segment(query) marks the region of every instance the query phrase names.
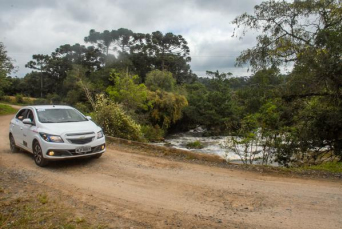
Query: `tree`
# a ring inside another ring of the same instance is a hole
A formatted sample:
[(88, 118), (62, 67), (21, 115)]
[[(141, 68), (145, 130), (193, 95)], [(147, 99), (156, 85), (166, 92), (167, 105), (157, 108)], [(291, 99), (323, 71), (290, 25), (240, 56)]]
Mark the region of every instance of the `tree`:
[(183, 111), (184, 107), (188, 106), (188, 101), (184, 96), (169, 92), (158, 90), (154, 92), (149, 92), (148, 96), (148, 100), (149, 100), (151, 104), (149, 112), (152, 124), (160, 126), (165, 132), (171, 125), (175, 123), (182, 118)]
[(114, 32), (113, 31), (111, 32), (107, 30), (104, 30), (102, 33), (98, 32), (97, 32), (93, 29), (91, 29), (88, 36), (84, 38), (84, 41), (88, 43), (97, 44), (98, 48), (99, 48), (104, 51), (104, 52), (108, 57), (109, 51), (111, 46), (117, 38), (117, 34)]
[[(251, 114), (259, 111), (260, 107), (267, 101), (272, 98), (276, 97), (279, 93), (278, 86), (285, 83), (284, 76), (280, 74), (280, 70), (274, 67), (272, 68), (259, 70), (251, 76), (245, 78), (245, 85), (241, 87), (236, 90), (237, 99), (240, 105), (243, 109), (244, 114)], [(231, 83), (231, 81), (228, 82)]]
[(14, 69), (14, 66), (12, 62), (13, 61), (7, 54), (5, 47), (1, 41), (0, 43), (0, 95), (2, 94), (3, 90), (4, 89), (9, 86), (10, 86), (10, 82), (7, 77)]
[(231, 74), (225, 73), (207, 71), (208, 78), (200, 79), (204, 84), (198, 82), (186, 85), (187, 94), (187, 98), (189, 102), (189, 106), (184, 109), (185, 117), (184, 121), (191, 126), (201, 125), (207, 128), (210, 133), (216, 135), (224, 132), (236, 130), (238, 127), (238, 111), (235, 100), (233, 98), (233, 94), (230, 88), (228, 76)]
[(63, 45), (56, 49), (51, 55), (54, 59), (62, 59), (67, 61), (68, 63), (73, 64), (82, 65), (86, 67), (90, 71), (94, 71), (98, 70), (102, 68), (104, 64), (104, 56), (99, 49), (95, 48), (94, 46), (90, 46), (86, 47), (77, 43), (73, 45), (67, 44)]
[(25, 66), (25, 67), (37, 70), (41, 71), (40, 72), (40, 85), (41, 99), (43, 96), (43, 75), (44, 70), (46, 73), (47, 67), (48, 66), (50, 59), (50, 57), (51, 56), (38, 54), (39, 55), (34, 55), (32, 56), (33, 60), (28, 62)]
[(90, 30), (90, 31), (88, 36), (84, 38), (84, 41), (87, 42), (94, 44), (97, 44), (98, 47), (103, 50), (108, 57), (109, 53), (109, 50), (115, 51), (126, 52), (126, 53), (130, 52), (130, 46), (134, 45), (134, 44), (138, 37), (136, 37), (134, 33), (131, 30), (123, 28), (121, 28), (117, 30), (108, 31), (110, 30), (104, 30), (101, 34), (100, 32), (96, 32), (94, 29)]
[(342, 85), (342, 81), (340, 76), (342, 72), (341, 58), (342, 50), (340, 43), (342, 36), (342, 15), (341, 4), (339, 0), (304, 0), (291, 2), (270, 0), (255, 6), (254, 16), (246, 13), (236, 18), (233, 22), (239, 27), (243, 27), (243, 34), (249, 29), (255, 29), (263, 33), (257, 37), (257, 45), (250, 49), (245, 50), (237, 59), (237, 65), (249, 63), (254, 70), (263, 69), (270, 66), (280, 66), (292, 62), (296, 68), (304, 68), (311, 73), (314, 82), (320, 82), (336, 92)]
[[(178, 67), (182, 67), (182, 69), (173, 69), (178, 71), (177, 74), (182, 73), (189, 74), (190, 67), (186, 64), (191, 61), (190, 54), (190, 50), (185, 39), (180, 35), (175, 35), (172, 33), (166, 33), (165, 35), (159, 31), (157, 31), (146, 35), (146, 41), (147, 51), (148, 55), (154, 58), (158, 68), (163, 71), (166, 70), (171, 70), (172, 66), (176, 64)], [(181, 79), (177, 82), (181, 83), (181, 80), (185, 79)], [(177, 72), (173, 71), (171, 72), (176, 73)], [(177, 75), (175, 74), (176, 79)]]
[[(69, 100), (71, 99), (75, 99), (71, 97), (71, 93), (76, 92), (74, 91), (79, 92), (78, 88), (79, 89), (81, 89), (84, 93), (93, 110), (96, 110), (96, 106), (93, 93), (92, 92), (92, 88), (93, 86), (86, 77), (86, 69), (80, 65), (73, 65), (73, 69), (69, 71), (68, 71), (66, 80), (64, 81), (64, 85), (67, 86), (72, 87), (72, 90), (69, 90), (68, 94)], [(77, 97), (80, 97), (80, 94), (76, 94)], [(76, 99), (75, 103), (78, 101)]]
[[(335, 155), (339, 155), (342, 162), (342, 129), (340, 125), (341, 121), (342, 87), (342, 48), (341, 44), (342, 34), (342, 15), (341, 0), (300, 0), (291, 2), (270, 0), (255, 6), (254, 15), (244, 14), (236, 18), (233, 22), (239, 27), (243, 27), (243, 34), (249, 29), (259, 30), (262, 34), (257, 37), (257, 45), (242, 52), (237, 59), (237, 65), (249, 63), (254, 71), (271, 67), (277, 67), (291, 63), (294, 67), (285, 82), (284, 87), (279, 90), (281, 97), (292, 110), (292, 115), (288, 116), (295, 130), (288, 132), (299, 142), (293, 147), (301, 149), (303, 154), (327, 147), (334, 150)], [(289, 155), (287, 148), (285, 155)]]
[(130, 75), (119, 73), (112, 69), (110, 76), (110, 78), (114, 85), (109, 86), (106, 90), (110, 98), (116, 102), (121, 104), (129, 111), (134, 111), (139, 108), (140, 109), (147, 110), (148, 107), (147, 102), (147, 89), (145, 85), (138, 83), (139, 79), (137, 75), (132, 76)]
[(155, 91), (159, 89), (159, 90), (163, 90), (171, 92), (174, 90), (176, 81), (175, 80), (172, 75), (172, 73), (167, 71), (154, 70), (150, 72), (147, 75), (145, 82), (146, 85), (150, 90)]

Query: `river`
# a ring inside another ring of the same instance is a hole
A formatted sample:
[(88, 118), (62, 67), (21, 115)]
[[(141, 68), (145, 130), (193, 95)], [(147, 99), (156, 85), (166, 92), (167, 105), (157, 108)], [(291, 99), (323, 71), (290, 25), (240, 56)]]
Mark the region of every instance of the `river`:
[[(238, 163), (242, 163), (240, 156), (235, 153), (231, 150), (229, 150), (223, 147), (225, 142), (229, 136), (215, 136), (207, 137), (203, 136), (206, 130), (200, 127), (196, 128), (186, 132), (168, 135), (163, 142), (153, 144), (157, 145), (164, 146), (195, 152), (217, 155), (231, 162)], [(188, 144), (196, 141), (200, 142), (203, 147), (200, 149), (193, 149), (188, 147)], [(253, 161), (253, 164), (262, 164), (262, 159)], [(273, 160), (269, 165), (276, 166), (280, 166)], [(259, 146), (255, 149), (261, 152), (262, 148), (263, 147)], [(241, 145), (239, 148), (239, 152), (243, 153), (243, 148)], [(260, 153), (256, 155), (261, 159), (262, 154)]]
[[(210, 154), (218, 155), (226, 159), (230, 160), (239, 161), (240, 157), (236, 154), (232, 152), (228, 152), (228, 156), (226, 156), (226, 150), (222, 146), (227, 137), (225, 136), (220, 136), (204, 137), (203, 134), (206, 131), (202, 128), (198, 127), (195, 129), (193, 129), (187, 132), (174, 134), (170, 135), (165, 138), (164, 142), (158, 143), (154, 143), (157, 145), (166, 146), (178, 149), (186, 150), (196, 152)], [(186, 146), (190, 143), (196, 142), (194, 141), (198, 141), (204, 146), (200, 149), (190, 149)]]

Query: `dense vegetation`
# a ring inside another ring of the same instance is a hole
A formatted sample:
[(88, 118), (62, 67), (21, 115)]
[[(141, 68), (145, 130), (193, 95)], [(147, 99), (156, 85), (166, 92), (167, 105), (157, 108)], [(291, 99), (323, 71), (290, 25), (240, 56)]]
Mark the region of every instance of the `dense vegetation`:
[[(113, 135), (130, 139), (155, 141), (160, 140), (170, 131), (185, 130), (200, 125), (206, 128), (209, 135), (226, 134), (236, 136), (227, 139), (226, 148), (235, 151), (243, 145), (242, 159), (247, 163), (262, 153), (264, 165), (273, 159), (287, 166), (292, 160), (317, 162), (318, 159), (342, 160), (342, 45), (342, 10), (340, 0), (306, 0), (290, 2), (269, 0), (257, 5), (253, 15), (244, 14), (236, 18), (233, 22), (236, 26), (235, 36), (254, 29), (259, 33), (256, 46), (242, 52), (237, 59), (237, 65), (248, 64), (253, 73), (250, 77), (234, 76), (230, 73), (207, 71), (207, 78), (199, 78), (190, 71), (190, 51), (186, 41), (182, 36), (169, 33), (164, 34), (158, 31), (148, 34), (136, 33), (128, 29), (108, 30), (101, 32), (90, 30), (89, 35), (83, 39), (89, 46), (77, 44), (71, 45), (62, 45), (49, 55), (33, 55), (33, 59), (25, 65), (33, 70), (22, 79), (8, 77), (14, 69), (11, 60), (6, 54), (5, 47), (0, 42), (0, 95), (9, 95), (22, 94), (26, 96), (41, 97), (35, 103), (60, 103), (72, 105), (87, 113), (93, 113), (106, 132)], [(287, 65), (291, 71), (284, 75), (280, 69)]]

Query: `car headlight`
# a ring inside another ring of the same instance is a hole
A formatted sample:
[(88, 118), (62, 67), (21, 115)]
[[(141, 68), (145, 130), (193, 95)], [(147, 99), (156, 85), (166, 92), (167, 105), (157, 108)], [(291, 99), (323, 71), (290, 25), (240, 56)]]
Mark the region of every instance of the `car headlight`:
[(60, 136), (56, 135), (52, 135), (44, 133), (39, 133), (40, 135), (45, 141), (50, 142), (58, 143), (62, 143), (64, 142), (63, 140)]
[(99, 131), (98, 133), (97, 131), (97, 139), (104, 137), (103, 131)]

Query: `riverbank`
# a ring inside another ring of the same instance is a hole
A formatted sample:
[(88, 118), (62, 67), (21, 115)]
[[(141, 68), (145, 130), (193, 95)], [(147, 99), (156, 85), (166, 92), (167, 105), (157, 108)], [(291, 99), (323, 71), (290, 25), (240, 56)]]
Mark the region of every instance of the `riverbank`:
[(342, 180), (342, 172), (337, 172), (327, 171), (324, 167), (312, 169), (309, 167), (291, 168), (256, 165), (246, 165), (232, 162), (228, 162), (218, 155), (214, 155), (188, 151), (174, 148), (138, 142), (123, 139), (112, 137), (107, 137), (107, 143), (120, 151), (157, 157), (164, 157), (174, 161), (178, 161), (224, 168), (228, 169), (239, 170), (254, 172), (266, 175), (271, 175), (275, 176), (304, 178), (338, 180)]

